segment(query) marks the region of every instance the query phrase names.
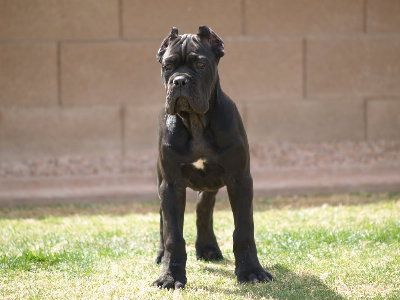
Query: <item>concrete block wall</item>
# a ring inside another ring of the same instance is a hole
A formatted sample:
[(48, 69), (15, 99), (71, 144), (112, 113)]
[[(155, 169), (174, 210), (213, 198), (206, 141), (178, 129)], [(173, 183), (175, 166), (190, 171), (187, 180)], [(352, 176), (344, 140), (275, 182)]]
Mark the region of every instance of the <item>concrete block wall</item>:
[(164, 102), (164, 92), (161, 84), (159, 65), (155, 58), (156, 51), (171, 26), (177, 26), (181, 32), (196, 32), (199, 25), (208, 24), (225, 40), (226, 55), (220, 62), (220, 75), (223, 88), (238, 104), (243, 116), (251, 144), (278, 141), (318, 143), (348, 141), (400, 140), (400, 0), (175, 0), (171, 1), (159, 0), (0, 0), (0, 160), (19, 160), (35, 157), (71, 155), (139, 154), (155, 148), (157, 115)]

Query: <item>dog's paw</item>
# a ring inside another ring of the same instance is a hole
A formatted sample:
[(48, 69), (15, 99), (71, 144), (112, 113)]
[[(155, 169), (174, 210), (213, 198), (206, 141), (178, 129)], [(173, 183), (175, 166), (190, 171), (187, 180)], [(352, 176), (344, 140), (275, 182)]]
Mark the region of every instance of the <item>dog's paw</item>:
[(186, 278), (184, 277), (183, 277), (179, 279), (175, 278), (170, 274), (167, 273), (160, 276), (157, 280), (153, 282), (153, 285), (159, 287), (159, 288), (172, 289), (183, 289), (185, 286), (186, 282)]
[(213, 261), (218, 261), (223, 259), (223, 256), (220, 249), (219, 249), (218, 245), (214, 246), (196, 246), (196, 256), (198, 260)]
[(271, 281), (273, 280), (273, 276), (269, 272), (265, 270), (260, 266), (257, 267), (249, 268), (248, 268), (241, 270), (240, 269), (235, 272), (236, 273), (238, 282), (241, 283), (249, 282), (251, 283), (264, 282)]
[(164, 254), (164, 250), (160, 250), (157, 252), (157, 256), (155, 260), (156, 264), (160, 264), (162, 260)]

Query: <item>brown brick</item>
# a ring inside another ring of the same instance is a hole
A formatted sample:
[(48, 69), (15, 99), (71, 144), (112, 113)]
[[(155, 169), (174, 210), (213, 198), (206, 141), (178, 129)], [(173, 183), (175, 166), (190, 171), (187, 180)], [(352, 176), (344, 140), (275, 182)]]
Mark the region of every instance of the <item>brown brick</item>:
[(12, 108), (0, 110), (0, 155), (1, 159), (21, 159), (27, 157), (38, 157), (83, 154), (107, 154), (111, 152), (119, 152), (121, 147), (120, 132), (120, 118), (119, 109), (115, 107), (86, 107), (63, 108), (54, 107), (52, 108)]
[(159, 114), (165, 105), (161, 103), (158, 105), (142, 105), (128, 106), (126, 112), (125, 124), (126, 148), (127, 153), (137, 153), (137, 154), (156, 150), (158, 139), (158, 122)]
[(368, 4), (367, 11), (367, 31), (375, 33), (380, 32), (400, 32), (400, 0), (368, 0), (367, 3)]
[(67, 43), (62, 45), (62, 102), (68, 104), (91, 103), (161, 103), (165, 97), (160, 77), (160, 65), (156, 60), (155, 55), (158, 49), (158, 43), (135, 43), (117, 42), (115, 43), (93, 43), (89, 44), (73, 43)]
[(57, 82), (56, 77), (57, 73), (56, 60), (56, 46), (50, 43), (36, 44), (29, 44), (21, 43), (11, 44), (5, 43), (0, 45), (0, 105), (36, 105), (57, 104)]
[(247, 130), (249, 137), (249, 143), (255, 143), (269, 141), (315, 142), (332, 142), (344, 140), (363, 140), (364, 136), (364, 115), (363, 104), (361, 100), (345, 100), (326, 102), (315, 100), (302, 101), (298, 98), (297, 101), (293, 100), (273, 100), (255, 101), (247, 102)]
[(50, 39), (68, 39), (91, 38), (111, 38), (119, 36), (118, 4), (118, 0), (53, 0), (0, 0), (0, 39), (18, 39), (27, 38)]
[(267, 41), (243, 41), (226, 43), (226, 55), (221, 59), (219, 72), (223, 89), (234, 99), (259, 99), (268, 96), (301, 96), (302, 92), (302, 45), (300, 40), (285, 40), (283, 41), (273, 40)]
[(208, 25), (216, 32), (223, 37), (230, 35), (237, 35), (241, 33), (241, 0), (205, 0), (201, 1), (193, 0), (178, 0), (174, 1), (154, 0), (150, 1), (132, 0), (123, 0), (123, 26), (124, 37), (131, 38), (153, 38), (162, 40), (172, 26), (178, 27), (180, 33), (195, 33), (200, 25)]
[(369, 69), (366, 89), (369, 95), (400, 95), (400, 37), (377, 37), (370, 40), (368, 47), (368, 59), (367, 64)]
[(307, 56), (306, 60), (307, 64), (306, 68), (307, 72), (307, 94), (313, 96), (334, 96), (346, 94), (349, 95), (361, 95), (365, 93), (365, 84), (368, 68), (366, 64), (367, 56), (366, 50), (367, 44), (366, 40), (362, 38), (342, 38), (340, 39), (311, 39), (307, 40)]
[(354, 95), (359, 96), (382, 95), (391, 95), (400, 93), (400, 39), (396, 37), (384, 37), (354, 38), (344, 37), (346, 38), (324, 39), (309, 39), (307, 42), (307, 64), (306, 68), (307, 72), (307, 94), (311, 96), (339, 96)]
[(254, 35), (307, 34), (332, 33), (347, 33), (362, 32), (363, 28), (363, 0), (295, 0), (245, 0), (245, 30), (246, 34)]
[(397, 139), (395, 140), (400, 140), (400, 98), (398, 99), (376, 99), (368, 101), (367, 108), (367, 133), (368, 139), (373, 140), (385, 139), (390, 140)]

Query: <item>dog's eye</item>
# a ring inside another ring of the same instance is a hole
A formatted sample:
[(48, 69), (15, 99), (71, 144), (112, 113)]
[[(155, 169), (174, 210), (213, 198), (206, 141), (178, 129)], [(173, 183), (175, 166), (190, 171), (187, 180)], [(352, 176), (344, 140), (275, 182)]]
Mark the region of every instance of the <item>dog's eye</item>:
[(165, 71), (169, 71), (173, 70), (173, 64), (169, 63), (167, 64), (163, 66), (165, 67), (163, 67)]
[(199, 61), (197, 62), (196, 63), (196, 67), (199, 69), (204, 69), (206, 65), (204, 62)]

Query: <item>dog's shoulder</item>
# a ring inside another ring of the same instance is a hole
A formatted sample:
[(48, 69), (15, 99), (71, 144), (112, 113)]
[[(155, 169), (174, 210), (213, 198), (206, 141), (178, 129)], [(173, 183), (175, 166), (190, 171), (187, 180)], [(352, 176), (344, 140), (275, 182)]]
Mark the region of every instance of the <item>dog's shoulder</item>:
[(242, 119), (239, 111), (235, 102), (227, 95), (221, 90), (212, 116), (213, 120), (212, 125), (215, 131), (236, 136), (245, 136), (245, 132)]

